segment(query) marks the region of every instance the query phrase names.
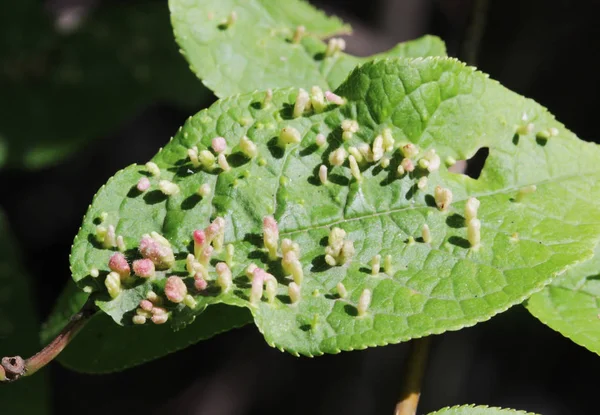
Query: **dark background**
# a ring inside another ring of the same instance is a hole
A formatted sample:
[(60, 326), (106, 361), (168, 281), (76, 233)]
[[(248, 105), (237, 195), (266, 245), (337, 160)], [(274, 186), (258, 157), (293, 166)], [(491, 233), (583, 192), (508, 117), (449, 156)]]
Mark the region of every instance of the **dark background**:
[[(54, 414), (262, 414), (392, 414), (402, 379), (407, 343), (311, 359), (294, 357), (270, 348), (252, 325), (220, 336), (151, 363), (118, 374), (99, 376), (76, 374), (54, 363), (50, 368)], [(540, 0), (511, 1), (432, 0), (322, 0), (315, 3), (350, 22), (356, 31), (347, 41), (350, 52), (365, 55), (386, 49), (398, 42), (432, 32), (446, 40), (449, 54), (475, 65), (506, 86), (543, 104), (583, 139), (597, 142), (596, 98), (600, 92), (598, 70), (592, 63), (598, 50), (600, 3), (596, 1)], [(519, 305), (507, 312), (474, 327), (435, 336), (419, 413), (425, 413), (449, 405), (473, 403), (517, 408), (544, 414), (599, 414), (596, 394), (599, 388), (600, 358), (541, 324)], [(0, 204), (5, 210), (23, 251), (25, 265), (33, 279), (39, 314), (45, 318), (70, 275), (68, 261), (70, 246), (94, 193), (113, 173), (127, 165), (147, 161), (189, 116), (158, 101), (109, 135), (93, 141), (83, 151), (53, 167), (33, 172), (5, 170), (0, 173)], [(60, 14), (74, 5), (97, 7), (118, 7), (119, 2), (56, 0), (46, 3), (50, 13)], [(117, 144), (123, 151), (113, 151)]]

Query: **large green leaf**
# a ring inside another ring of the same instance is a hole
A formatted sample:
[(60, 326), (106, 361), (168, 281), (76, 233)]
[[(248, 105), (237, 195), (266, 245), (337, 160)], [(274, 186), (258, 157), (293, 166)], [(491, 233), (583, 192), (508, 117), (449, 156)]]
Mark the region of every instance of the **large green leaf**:
[(526, 306), (529, 311), (542, 322), (578, 344), (595, 353), (600, 354), (600, 245), (596, 250), (594, 258), (570, 269), (564, 274), (560, 276), (541, 291), (535, 294), (527, 301)]
[[(192, 324), (184, 330), (173, 332), (169, 326), (150, 327), (146, 326), (133, 328), (116, 325), (110, 317), (103, 313), (95, 314), (69, 345), (57, 358), (60, 363), (74, 370), (91, 373), (105, 373), (123, 370), (163, 356), (209, 338), (221, 332), (242, 326), (253, 321), (247, 309), (217, 305), (208, 309), (198, 316)], [(47, 343), (55, 337), (71, 318), (85, 303), (89, 295), (79, 290), (71, 281), (61, 295), (55, 309), (44, 326), (41, 334), (43, 344)]]
[[(160, 179), (178, 184), (179, 193), (168, 197), (157, 189), (158, 178), (150, 177), (152, 188), (144, 194), (135, 190), (136, 182), (149, 174), (143, 166), (133, 165), (116, 174), (96, 195), (73, 246), (71, 261), (73, 276), (78, 285), (95, 291), (97, 304), (120, 324), (131, 324), (134, 311), (149, 290), (163, 293), (166, 275), (185, 275), (185, 257), (192, 251), (192, 231), (206, 226), (216, 215), (225, 218), (225, 243), (234, 245), (233, 288), (223, 293), (215, 284), (214, 263), (226, 257), (222, 251), (210, 265), (209, 290), (200, 294), (190, 289), (198, 304), (194, 309), (168, 303), (171, 324), (179, 329), (208, 304), (219, 303), (248, 307), (269, 344), (296, 354), (315, 355), (388, 344), (476, 324), (526, 299), (570, 265), (590, 258), (600, 235), (600, 171), (598, 146), (579, 140), (539, 105), (518, 95), (454, 59), (441, 58), (383, 60), (361, 66), (336, 92), (348, 101), (342, 106), (329, 105), (324, 113), (308, 113), (293, 120), (290, 115), (298, 90), (274, 90), (271, 104), (263, 108), (264, 91), (224, 99), (190, 119), (166, 147), (152, 159), (161, 169)], [(328, 157), (334, 149), (372, 143), (388, 127), (397, 145), (412, 142), (425, 152), (434, 148), (442, 159), (468, 159), (480, 148), (489, 147), (489, 155), (478, 180), (449, 172), (444, 165), (432, 172), (422, 190), (415, 185), (426, 173), (421, 169), (397, 178), (396, 169), (402, 156), (394, 149), (389, 168), (372, 162), (362, 165), (361, 182), (354, 179), (346, 164), (331, 168)], [(159, 271), (154, 278), (124, 285), (123, 291), (112, 301), (103, 287), (113, 249), (104, 249), (95, 238), (99, 217), (123, 236), (129, 260), (138, 257), (137, 248), (142, 235), (155, 231), (169, 239), (178, 262), (168, 271)], [(290, 238), (301, 246), (301, 265), (305, 275), (299, 303), (291, 304), (280, 258), (270, 261), (263, 248), (262, 221), (269, 214), (278, 219), (281, 238)], [(231, 171), (208, 171), (191, 166), (186, 152), (194, 145), (206, 150), (215, 136), (227, 137)], [(251, 261), (265, 268), (279, 280), (278, 297), (272, 302), (249, 303), (250, 287), (243, 271)], [(330, 231), (334, 226), (344, 229), (357, 250), (350, 262), (342, 266), (328, 266), (323, 259)], [(481, 248), (470, 250), (463, 214), (468, 197), (480, 199)], [(438, 211), (432, 195), (437, 184), (451, 190), (455, 198), (447, 213)], [(249, 160), (239, 154), (239, 141), (245, 134), (258, 145), (259, 157)], [(276, 138), (287, 127), (297, 128), (302, 140), (281, 149)], [(372, 276), (370, 261), (376, 255), (393, 257), (391, 268)], [(347, 141), (340, 140), (342, 120), (356, 119), (360, 129)], [(372, 303), (364, 315), (357, 313), (359, 299), (366, 288), (372, 292)], [(329, 182), (320, 184), (317, 173), (322, 163), (330, 167)], [(196, 192), (201, 184), (208, 184), (214, 196), (201, 198)], [(424, 223), (431, 229), (431, 242), (420, 239)], [(335, 288), (342, 281), (349, 295), (340, 299)], [(319, 132), (327, 137), (327, 144), (319, 148), (315, 143)], [(100, 277), (92, 277), (92, 269), (100, 269)], [(551, 129), (553, 138), (541, 139)]]
[[(334, 18), (325, 18), (322, 13), (300, 0), (273, 2), (269, 0), (169, 0), (171, 15), (176, 38), (195, 73), (219, 97), (269, 88), (296, 87), (309, 88), (314, 85), (333, 90), (338, 87), (358, 64), (374, 58), (360, 58), (341, 53), (325, 56), (326, 45), (318, 39), (349, 30)], [(445, 46), (438, 37), (427, 36), (417, 40), (401, 44), (380, 56), (403, 57), (445, 56)], [(291, 41), (298, 25), (303, 25), (308, 33), (298, 45)], [(229, 26), (221, 24), (234, 11), (238, 19)]]
[(0, 26), (0, 38), (14, 40), (24, 48), (16, 49), (1, 43), (0, 92), (0, 165), (3, 159), (11, 166), (37, 168), (50, 164), (70, 154), (92, 140), (106, 135), (148, 105), (162, 100), (196, 110), (210, 95), (189, 71), (172, 38), (167, 6), (156, 1), (139, 5), (103, 7), (93, 13), (75, 33), (61, 36), (47, 25), (38, 25), (33, 22), (46, 21), (39, 2), (18, 2), (5, 2), (2, 15), (12, 23)]
[(484, 406), (466, 405), (464, 406), (458, 406), (446, 408), (433, 412), (428, 415), (536, 415), (533, 413), (510, 409), (506, 409)]
[[(35, 313), (35, 304), (32, 297), (29, 279), (20, 262), (18, 251), (3, 214), (0, 211), (0, 357), (18, 355), (26, 358), (31, 356), (39, 350), (39, 345), (37, 335), (39, 326)], [(22, 414), (41, 415), (50, 413), (49, 390), (47, 374), (43, 371), (30, 378), (23, 378), (16, 382), (8, 384), (0, 384), (0, 399), (3, 414)]]

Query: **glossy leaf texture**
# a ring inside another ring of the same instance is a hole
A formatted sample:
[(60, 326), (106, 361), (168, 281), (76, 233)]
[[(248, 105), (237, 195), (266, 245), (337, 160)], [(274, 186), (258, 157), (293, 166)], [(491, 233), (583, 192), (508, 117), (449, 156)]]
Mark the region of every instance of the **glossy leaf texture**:
[(528, 299), (526, 306), (529, 311), (542, 322), (578, 344), (597, 354), (600, 354), (600, 247), (597, 247), (593, 259), (569, 269), (565, 274), (558, 277), (549, 285)]
[[(186, 329), (175, 332), (168, 326), (123, 327), (116, 324), (110, 317), (103, 313), (95, 314), (57, 359), (61, 364), (73, 370), (89, 373), (107, 373), (119, 371), (153, 360), (212, 337), (222, 332), (246, 325), (253, 321), (247, 309), (222, 305), (217, 305), (208, 309), (197, 317)], [(56, 306), (41, 332), (42, 343), (46, 344), (56, 336), (74, 314), (82, 308), (89, 295), (79, 290), (71, 281), (64, 290)]]
[(493, 407), (482, 406), (468, 405), (463, 406), (458, 406), (446, 408), (433, 412), (428, 415), (537, 415), (533, 413), (510, 409), (505, 409)]
[[(2, 15), (10, 24), (0, 26), (0, 38), (10, 40), (1, 44), (0, 91), (0, 163), (13, 167), (39, 168), (57, 162), (93, 140), (109, 134), (124, 122), (149, 105), (163, 101), (197, 111), (212, 96), (189, 71), (172, 39), (167, 5), (153, 2), (136, 5), (103, 6), (89, 15), (73, 33), (59, 34), (52, 27), (39, 2), (4, 2)], [(23, 47), (17, 49), (11, 45), (12, 40)]]
[[(39, 344), (37, 336), (39, 325), (35, 311), (36, 307), (32, 296), (31, 283), (19, 259), (20, 255), (3, 213), (0, 211), (0, 357), (20, 355), (24, 358), (32, 356), (39, 350)], [(23, 378), (13, 383), (0, 385), (0, 399), (3, 414), (21, 414), (42, 415), (50, 413), (50, 402), (48, 378), (46, 371), (42, 371), (29, 378)]]
[[(302, 0), (275, 2), (268, 0), (169, 0), (171, 16), (176, 39), (192, 69), (205, 85), (219, 97), (225, 97), (235, 94), (270, 88), (293, 87), (309, 88), (315, 85), (332, 90), (338, 87), (357, 65), (377, 57), (407, 57), (442, 56), (446, 54), (444, 43), (438, 37), (428, 36), (401, 44), (385, 53), (367, 58), (359, 58), (346, 54), (339, 50), (329, 53), (326, 44), (318, 39), (348, 32), (349, 28), (333, 17), (328, 18)], [(296, 29), (300, 26), (305, 27), (305, 36), (299, 36)], [(227, 23), (233, 12), (236, 20)]]
[[(248, 307), (269, 344), (295, 354), (316, 355), (388, 344), (473, 325), (522, 302), (570, 265), (590, 258), (600, 234), (598, 146), (579, 140), (541, 106), (510, 91), (478, 71), (450, 58), (381, 60), (361, 66), (336, 92), (347, 102), (343, 105), (328, 104), (323, 112), (309, 110), (293, 118), (298, 89), (275, 90), (265, 106), (266, 92), (257, 92), (224, 99), (189, 119), (175, 137), (153, 159), (160, 171), (160, 178), (151, 175), (144, 166), (133, 165), (116, 174), (96, 195), (74, 243), (71, 258), (73, 278), (81, 286), (93, 291), (97, 304), (119, 324), (130, 325), (140, 303), (152, 291), (163, 297), (166, 277), (173, 275), (183, 277), (196, 304), (189, 307), (164, 300), (170, 323), (176, 330), (186, 325), (209, 304), (220, 303)], [(139, 258), (138, 246), (143, 235), (155, 232), (167, 239), (174, 252), (176, 264), (148, 279), (124, 280), (120, 294), (111, 300), (105, 289), (109, 258), (117, 251), (98, 241), (97, 235), (111, 225), (122, 239), (128, 261)], [(218, 216), (224, 218), (224, 244), (231, 244), (235, 252), (228, 260), (226, 248), (212, 256), (208, 267), (207, 288), (198, 293), (186, 268), (186, 257), (194, 252), (193, 231), (204, 228)], [(288, 238), (299, 245), (299, 264), (304, 276), (298, 295), (290, 286), (289, 269), (281, 260), (281, 249), (272, 257), (265, 252), (262, 222), (270, 214), (278, 221), (279, 243)], [(450, 165), (454, 159), (468, 159), (484, 146), (490, 150), (479, 179), (449, 172), (444, 164), (430, 171), (425, 167), (434, 154)], [(251, 285), (244, 271), (253, 262), (278, 279), (275, 298), (250, 301)], [(187, 153), (191, 147), (209, 153), (217, 135), (226, 138), (225, 165), (211, 169), (193, 166)], [(478, 198), (481, 242), (477, 248), (464, 219), (467, 199)], [(327, 250), (333, 228), (341, 228), (355, 252)], [(434, 195), (437, 185), (450, 190), (454, 198), (447, 211), (439, 211)], [(215, 266), (223, 260), (230, 264), (234, 283), (229, 286), (216, 278)], [(391, 148), (376, 162), (370, 161), (381, 135), (392, 136)], [(358, 174), (339, 154), (357, 154), (357, 147), (366, 151)], [(245, 157), (240, 142), (246, 135), (257, 147), (257, 157)], [(409, 160), (418, 167), (410, 173), (398, 174), (398, 168)], [(140, 179), (149, 180), (151, 188), (142, 193), (135, 188)], [(329, 170), (324, 184), (320, 179), (321, 165)], [(415, 145), (411, 155), (403, 158), (407, 143)], [(338, 263), (327, 260), (327, 253), (336, 252)], [(296, 130), (298, 141), (289, 140), (290, 131)], [(202, 184), (210, 191), (197, 195)], [(379, 254), (382, 266), (374, 265)]]

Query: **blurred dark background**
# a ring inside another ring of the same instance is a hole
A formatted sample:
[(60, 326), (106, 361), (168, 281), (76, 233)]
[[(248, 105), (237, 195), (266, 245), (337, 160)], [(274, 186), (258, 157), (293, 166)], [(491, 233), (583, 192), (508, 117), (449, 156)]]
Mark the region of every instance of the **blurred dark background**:
[[(50, 368), (54, 414), (223, 414), (392, 414), (400, 387), (407, 345), (402, 344), (310, 359), (297, 358), (270, 348), (252, 325), (219, 336), (152, 363), (117, 374), (96, 376), (74, 373), (54, 363)], [(475, 65), (506, 86), (543, 104), (584, 140), (597, 141), (596, 99), (600, 91), (598, 69), (592, 62), (598, 50), (600, 1), (540, 0), (519, 1), (423, 0), (321, 0), (314, 3), (351, 23), (355, 30), (347, 42), (349, 52), (365, 56), (427, 33), (436, 34), (446, 41), (449, 54)], [(518, 306), (476, 327), (435, 336), (419, 413), (425, 413), (450, 405), (473, 403), (515, 408), (545, 414), (599, 414), (597, 398), (600, 357), (576, 345), (531, 317), (524, 308)], [(0, 204), (5, 210), (23, 252), (26, 267), (33, 279), (39, 315), (44, 319), (69, 277), (68, 258), (71, 244), (94, 193), (116, 171), (132, 163), (146, 162), (190, 114), (157, 101), (117, 128), (112, 134), (89, 142), (89, 146), (53, 167), (31, 172), (14, 169), (0, 171)], [(122, 1), (51, 0), (44, 4), (49, 13), (65, 21), (100, 7), (119, 7)]]

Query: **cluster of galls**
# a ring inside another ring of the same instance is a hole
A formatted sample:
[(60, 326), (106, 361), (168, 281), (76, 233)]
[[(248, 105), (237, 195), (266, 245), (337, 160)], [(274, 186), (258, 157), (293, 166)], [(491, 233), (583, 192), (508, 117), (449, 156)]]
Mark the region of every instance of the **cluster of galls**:
[[(110, 271), (105, 280), (107, 291), (111, 298), (115, 298), (121, 294), (123, 285), (129, 285), (137, 278), (153, 278), (156, 274), (156, 270), (167, 270), (173, 267), (175, 260), (174, 252), (168, 240), (156, 232), (142, 235), (138, 249), (142, 258), (133, 261), (131, 266), (122, 252), (116, 252), (110, 258), (108, 264)], [(207, 285), (208, 272), (207, 268), (213, 252), (220, 252), (223, 248), (225, 222), (223, 218), (218, 217), (203, 230), (197, 230), (193, 232), (194, 246), (194, 254), (189, 255), (186, 262), (186, 268), (194, 278), (194, 286), (198, 292), (206, 289)], [(161, 324), (167, 321), (169, 314), (166, 308), (162, 307), (162, 299), (151, 291), (150, 297), (142, 301), (133, 319), (134, 324), (144, 324), (149, 317), (155, 324)], [(175, 276), (169, 276), (165, 284), (164, 293), (169, 302), (177, 304), (182, 303), (191, 308), (196, 307), (196, 301), (188, 292), (187, 286), (181, 277)], [(225, 292), (230, 288), (232, 279), (231, 272), (227, 263), (216, 264), (217, 283)], [(228, 263), (233, 260), (233, 245), (227, 245), (227, 252)], [(89, 271), (92, 277), (99, 277), (99, 271), (95, 268)]]

